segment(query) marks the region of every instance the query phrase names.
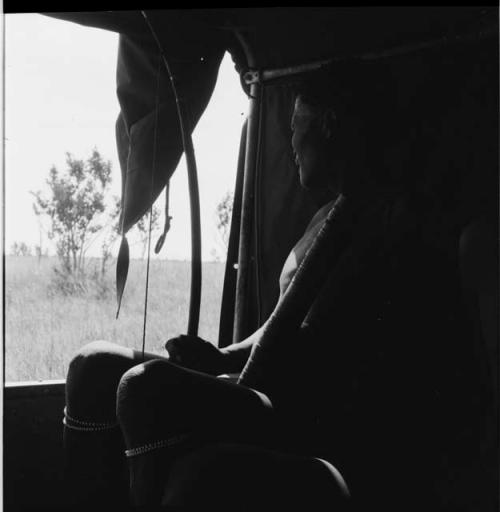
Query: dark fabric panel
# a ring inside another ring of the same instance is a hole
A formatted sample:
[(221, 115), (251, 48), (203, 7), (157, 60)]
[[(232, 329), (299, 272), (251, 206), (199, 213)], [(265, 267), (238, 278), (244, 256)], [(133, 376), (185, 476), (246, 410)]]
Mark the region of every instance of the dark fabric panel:
[(246, 146), (247, 128), (247, 123), (245, 122), (242, 129), (238, 159), (236, 180), (233, 201), (233, 206), (227, 256), (224, 277), (224, 282), (220, 318), (218, 347), (224, 347), (232, 343), (234, 320), (236, 287), (237, 271), (234, 265), (238, 263), (239, 238), (241, 222), (241, 211), (244, 171), (244, 166)]
[[(121, 35), (120, 42), (117, 75), (117, 89), (121, 110), (117, 144), (122, 165), (122, 212), (124, 216), (124, 228), (125, 232), (143, 215), (159, 194), (176, 168), (183, 151), (175, 98), (163, 62), (159, 62), (158, 51), (152, 38)], [(168, 56), (170, 48), (165, 49), (169, 63), (176, 78), (178, 93), (189, 107), (191, 116), (190, 131), (192, 132), (207, 105), (216, 82), (218, 69), (224, 52), (222, 46), (193, 44), (176, 46), (174, 59)], [(159, 108), (156, 112), (158, 72), (159, 76)], [(156, 133), (156, 161), (153, 160)], [(122, 164), (126, 153), (126, 165)]]
[(77, 12), (46, 12), (42, 14), (58, 19), (75, 23), (86, 26), (117, 32), (125, 32), (129, 33), (145, 31), (146, 27), (144, 19), (139, 10), (134, 11), (111, 11)]
[(263, 110), (260, 164), (257, 177), (258, 197), (256, 206), (257, 244), (257, 252), (256, 256), (259, 275), (259, 285), (260, 319), (255, 319), (256, 323), (262, 324), (272, 312), (279, 295), (279, 276), (283, 265), (291, 249), (302, 235), (307, 225), (319, 207), (312, 196), (301, 187), (296, 166), (293, 160), (291, 144), (291, 117), (293, 109), (294, 95), (288, 87), (267, 87), (263, 96)]
[[(253, 232), (251, 251), (248, 297), (248, 306), (243, 321), (246, 336), (253, 333), (267, 318), (273, 310), (279, 295), (279, 276), (285, 260), (292, 248), (302, 235), (307, 225), (318, 208), (319, 201), (301, 187), (296, 167), (291, 152), (291, 115), (293, 110), (294, 96), (289, 87), (267, 87), (262, 96), (261, 126), (258, 165), (255, 181)], [(232, 334), (232, 323), (228, 317), (234, 313), (234, 290), (236, 277), (233, 266), (237, 259), (237, 249), (239, 233), (238, 197), (236, 193), (234, 206), (228, 258), (226, 266), (226, 279), (233, 279), (232, 285), (225, 288), (222, 308), (219, 339), (224, 345)], [(239, 166), (243, 165), (244, 147), (241, 147)]]

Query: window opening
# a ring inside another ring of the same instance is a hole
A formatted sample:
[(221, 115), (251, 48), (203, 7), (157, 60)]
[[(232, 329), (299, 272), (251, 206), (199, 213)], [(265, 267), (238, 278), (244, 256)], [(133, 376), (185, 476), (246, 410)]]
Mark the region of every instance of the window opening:
[[(36, 14), (7, 14), (5, 21), (5, 246), (5, 381), (63, 379), (72, 356), (81, 345), (99, 338), (140, 349), (142, 333), (146, 240), (139, 228), (130, 234), (131, 262), (120, 318), (115, 320), (116, 307), (114, 279), (118, 243), (109, 239), (114, 197), (119, 197), (121, 184), (114, 125), (119, 111), (115, 80), (118, 34), (86, 27)], [(230, 57), (227, 53), (222, 62), (214, 94), (193, 135), (197, 161), (201, 203), (203, 278), (199, 335), (210, 341), (217, 341), (227, 239), (229, 231), (231, 199), (234, 187), (240, 132), (248, 103)], [(186, 169), (183, 158), (171, 180), (170, 209), (172, 225), (160, 255), (152, 255), (146, 350), (162, 354), (165, 339), (185, 332), (187, 324), (190, 274), (190, 219)], [(104, 227), (89, 234), (83, 256), (81, 276), (66, 276), (57, 253), (57, 236), (49, 237), (52, 224), (33, 194), (39, 192), (42, 200), (50, 199), (50, 170), (54, 167), (60, 180), (70, 163), (88, 162), (96, 148), (103, 162), (111, 163), (110, 181), (104, 193), (105, 213), (95, 220)], [(165, 199), (162, 193), (155, 206), (159, 216), (152, 240), (153, 247), (162, 231)]]

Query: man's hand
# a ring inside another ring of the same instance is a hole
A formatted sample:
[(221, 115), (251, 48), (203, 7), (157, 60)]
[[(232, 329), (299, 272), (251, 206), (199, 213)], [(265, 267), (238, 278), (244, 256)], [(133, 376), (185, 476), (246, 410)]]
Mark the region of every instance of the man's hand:
[(174, 363), (187, 368), (213, 375), (218, 375), (226, 372), (225, 365), (225, 355), (216, 347), (210, 343), (198, 337), (194, 337), (182, 335), (177, 337), (170, 339), (165, 343), (165, 348), (169, 355), (169, 360)]

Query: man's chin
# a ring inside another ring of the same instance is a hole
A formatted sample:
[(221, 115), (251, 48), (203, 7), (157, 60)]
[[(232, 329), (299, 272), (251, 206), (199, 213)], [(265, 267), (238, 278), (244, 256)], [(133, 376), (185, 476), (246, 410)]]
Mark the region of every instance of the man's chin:
[(304, 175), (300, 174), (299, 176), (301, 187), (309, 191), (322, 190), (320, 189), (324, 188), (324, 184), (322, 185), (318, 183)]
[(300, 168), (299, 170), (299, 180), (302, 188), (309, 190), (311, 186), (311, 180), (301, 172)]

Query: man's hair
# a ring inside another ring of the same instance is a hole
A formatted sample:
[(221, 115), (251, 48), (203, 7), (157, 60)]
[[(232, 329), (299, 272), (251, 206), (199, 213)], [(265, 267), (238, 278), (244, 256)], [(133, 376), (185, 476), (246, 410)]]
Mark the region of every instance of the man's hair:
[(406, 110), (399, 105), (396, 90), (396, 82), (392, 67), (382, 62), (354, 61), (338, 63), (303, 76), (294, 86), (295, 95), (305, 104), (315, 108), (319, 112), (332, 110), (337, 120), (338, 131), (342, 130), (345, 121), (354, 119), (365, 140), (366, 157), (369, 168), (365, 171), (371, 173), (376, 182), (383, 186), (395, 183), (400, 178), (387, 165), (385, 156), (388, 145), (395, 143), (403, 124), (409, 121), (407, 117), (400, 119), (402, 112)]
[(347, 115), (361, 115), (367, 119), (373, 115), (378, 115), (381, 109), (387, 108), (388, 104), (394, 96), (391, 92), (394, 88), (393, 76), (389, 67), (383, 64), (357, 60), (353, 61), (333, 64), (318, 71), (309, 73), (296, 82), (294, 89), (296, 94), (305, 103), (320, 109), (333, 109), (338, 116)]

